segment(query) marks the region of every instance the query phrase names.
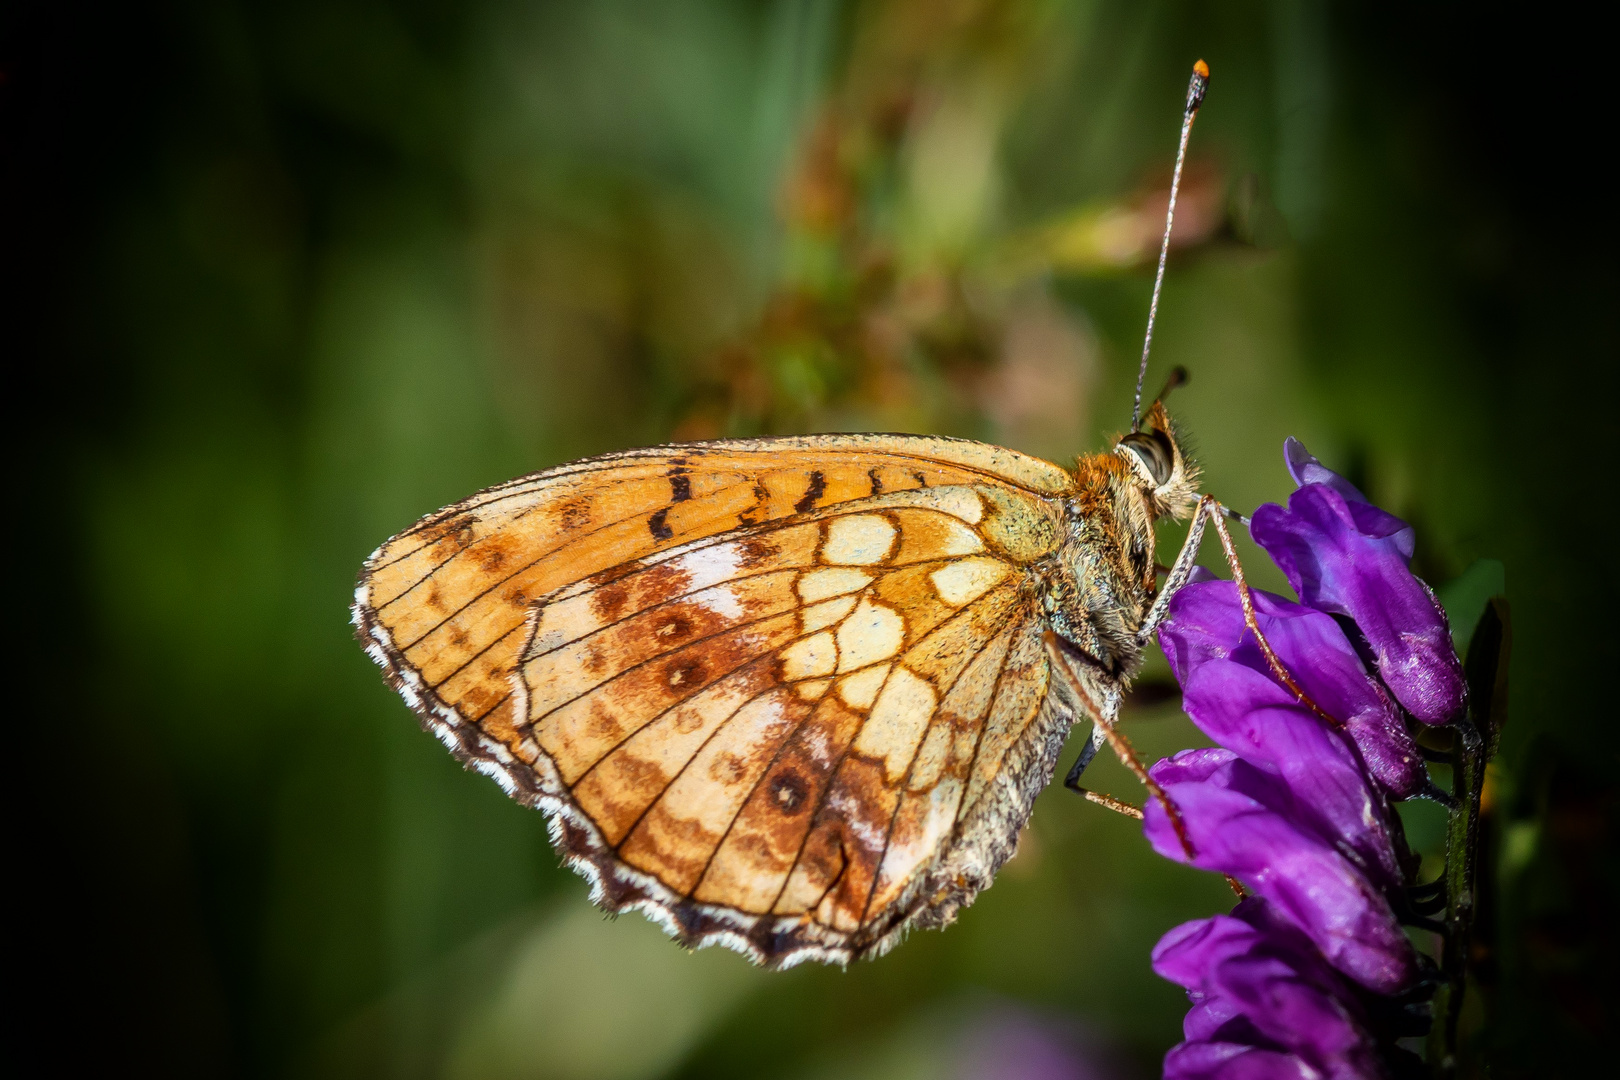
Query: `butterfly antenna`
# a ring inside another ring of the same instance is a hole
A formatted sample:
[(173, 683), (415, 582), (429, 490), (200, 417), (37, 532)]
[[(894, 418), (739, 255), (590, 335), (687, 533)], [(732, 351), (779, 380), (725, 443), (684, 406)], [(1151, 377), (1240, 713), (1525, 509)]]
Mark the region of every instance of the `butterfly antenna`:
[(1194, 119), (1206, 93), (1210, 73), (1207, 64), (1201, 59), (1195, 63), (1189, 83), (1179, 144), (1169, 198), (1166, 221), (1151, 302), (1149, 316), (1134, 397), (1132, 431), (1140, 431), (1142, 391), (1150, 351), (1160, 294), (1164, 277), (1175, 209), (1186, 152)]

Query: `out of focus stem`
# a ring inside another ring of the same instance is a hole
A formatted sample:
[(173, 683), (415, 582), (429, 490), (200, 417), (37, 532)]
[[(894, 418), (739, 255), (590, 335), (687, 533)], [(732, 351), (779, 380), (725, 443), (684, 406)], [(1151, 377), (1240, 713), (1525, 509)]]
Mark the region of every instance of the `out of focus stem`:
[(1472, 967), (1475, 920), (1479, 913), (1481, 809), (1488, 761), (1494, 752), (1507, 707), (1506, 681), (1510, 636), (1506, 599), (1492, 598), (1472, 636), (1465, 665), (1470, 691), (1469, 715), (1452, 726), (1452, 794), (1454, 802), (1448, 813), (1445, 882), (1446, 903), (1441, 961), (1442, 982), (1434, 1000), (1428, 1059), (1437, 1078), (1448, 1080), (1458, 1076), (1463, 1049), (1459, 1043), (1459, 1028)]
[(1465, 720), (1456, 725), (1452, 793), (1456, 803), (1449, 812), (1447, 835), (1445, 931), (1441, 961), (1442, 982), (1434, 1002), (1435, 1034), (1439, 1037), (1431, 1057), (1436, 1076), (1447, 1078), (1457, 1075), (1458, 1031), (1467, 983), (1472, 929), (1476, 908), (1476, 896), (1480, 807), (1485, 772), (1484, 741), (1470, 720)]

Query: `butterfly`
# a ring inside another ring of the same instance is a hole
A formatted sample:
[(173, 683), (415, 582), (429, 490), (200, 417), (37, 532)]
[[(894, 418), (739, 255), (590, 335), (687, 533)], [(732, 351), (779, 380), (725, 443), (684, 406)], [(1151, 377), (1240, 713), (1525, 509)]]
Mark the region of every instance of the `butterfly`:
[[(351, 610), (359, 639), (394, 688), (459, 759), (547, 815), (552, 842), (606, 911), (642, 910), (688, 947), (722, 943), (774, 968), (814, 960), (840, 963), (885, 952), (910, 928), (948, 925), (1008, 859), (1074, 723), (1089, 716), (1095, 728), (1069, 777), (1070, 786), (1113, 729), (1125, 688), (1174, 589), (1187, 578), (1209, 500), (1160, 400), (1125, 437), (1069, 468), (987, 444), (928, 435), (831, 435), (689, 443), (614, 453), (557, 467), (488, 489), (418, 521), (366, 559)], [(1153, 553), (1156, 521), (1194, 516), (1188, 542), (1160, 588)]]

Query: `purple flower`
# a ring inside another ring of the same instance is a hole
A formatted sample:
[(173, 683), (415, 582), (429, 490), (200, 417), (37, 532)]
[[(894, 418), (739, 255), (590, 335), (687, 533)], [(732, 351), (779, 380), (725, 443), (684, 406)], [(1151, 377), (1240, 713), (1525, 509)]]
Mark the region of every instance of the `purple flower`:
[(1394, 1046), (1367, 1021), (1374, 1004), (1419, 987), (1425, 965), (1400, 924), (1414, 867), (1390, 802), (1427, 789), (1427, 774), (1406, 717), (1436, 725), (1460, 718), (1467, 695), (1443, 612), (1427, 587), (1409, 572), (1414, 532), (1289, 440), (1285, 456), (1299, 486), (1286, 508), (1268, 504), (1256, 512), (1250, 532), (1286, 573), (1301, 602), (1254, 591), (1255, 623), (1288, 676), (1274, 672), (1244, 616), (1236, 584), (1204, 575), (1180, 588), (1159, 635), (1192, 721), (1220, 747), (1185, 751), (1149, 769), (1175, 815), (1157, 798), (1144, 807), (1144, 833), (1161, 855), (1230, 876), (1249, 892), (1232, 914), (1189, 923), (1168, 933), (1154, 952), (1155, 971), (1187, 989), (1191, 1002), (1182, 1042), (1165, 1059), (1166, 1078), (1383, 1077)]
[(1324, 467), (1295, 440), (1289, 438), (1284, 451), (1292, 474), (1301, 485), (1289, 499), (1287, 509), (1269, 503), (1256, 510), (1250, 528), (1253, 539), (1273, 557), (1306, 607), (1352, 619), (1368, 645), (1381, 677), (1396, 699), (1415, 718), (1427, 724), (1443, 724), (1459, 719), (1467, 702), (1462, 666), (1453, 648), (1445, 613), (1432, 592), (1408, 567), (1414, 548), (1414, 531), (1400, 519), (1367, 502), (1353, 486)]
[(1358, 1077), (1383, 1075), (1377, 1044), (1351, 988), (1316, 954), (1311, 942), (1297, 933), (1262, 900), (1253, 898), (1241, 902), (1232, 914), (1187, 923), (1167, 933), (1152, 953), (1154, 971), (1185, 988), (1194, 1004), (1183, 1025), (1187, 1040), (1166, 1058), (1165, 1077), (1242, 1076), (1303, 1076)]

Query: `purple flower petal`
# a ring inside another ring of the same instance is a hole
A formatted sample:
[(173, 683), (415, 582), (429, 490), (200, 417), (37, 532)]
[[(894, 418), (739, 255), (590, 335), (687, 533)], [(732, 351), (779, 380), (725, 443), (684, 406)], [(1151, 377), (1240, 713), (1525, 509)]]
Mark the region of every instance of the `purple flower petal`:
[(1286, 466), (1297, 487), (1313, 484), (1324, 484), (1339, 492), (1347, 502), (1368, 503), (1367, 499), (1360, 490), (1343, 477), (1322, 465), (1320, 461), (1310, 454), (1300, 441), (1290, 435), (1285, 441), (1284, 449)]
[[(1330, 616), (1260, 590), (1251, 590), (1260, 628), (1285, 668), (1313, 701), (1341, 723), (1358, 748), (1366, 768), (1393, 798), (1407, 798), (1422, 788), (1426, 775), (1420, 754), (1392, 702), (1362, 664), (1338, 623)], [(1182, 588), (1172, 600), (1169, 617), (1160, 629), (1160, 643), (1183, 690), (1206, 663), (1231, 660), (1274, 679), (1255, 640), (1245, 627), (1235, 583), (1214, 580)]]
[(1264, 1037), (1243, 1014), (1235, 1002), (1222, 998), (1205, 998), (1196, 1003), (1184, 1017), (1183, 1028), (1187, 1041), (1213, 1041), (1236, 1042), (1260, 1045), (1266, 1043)]
[(1255, 955), (1230, 958), (1212, 968), (1209, 979), (1221, 997), (1232, 1002), (1264, 1034), (1277, 1041), (1287, 1040), (1288, 1049), (1324, 1069), (1338, 1062), (1376, 1063), (1375, 1043), (1353, 1014), (1346, 999), (1335, 995), (1332, 989), (1314, 985), (1278, 957), (1266, 955), (1262, 944), (1257, 944)]
[(1207, 971), (1213, 963), (1249, 947), (1258, 936), (1258, 931), (1247, 923), (1231, 916), (1215, 916), (1187, 922), (1171, 929), (1159, 941), (1152, 951), (1152, 968), (1159, 976), (1188, 990), (1202, 992)]
[(1287, 805), (1275, 807), (1297, 825), (1307, 827), (1355, 861), (1375, 883), (1386, 889), (1400, 884), (1404, 876), (1388, 826), (1389, 806), (1366, 777), (1359, 755), (1342, 734), (1331, 729), (1267, 675), (1233, 661), (1209, 661), (1183, 682), (1183, 709), (1202, 731), (1249, 763), (1281, 781), (1291, 797)]
[(1212, 1042), (1184, 1042), (1171, 1049), (1164, 1058), (1163, 1080), (1319, 1080), (1321, 1074), (1293, 1055), (1236, 1043)]
[(1161, 759), (1148, 771), (1160, 784), (1181, 783), (1196, 783), (1206, 781), (1219, 770), (1238, 759), (1235, 753), (1224, 747), (1186, 749), (1167, 759)]
[(1273, 504), (1262, 505), (1253, 516), (1250, 533), (1280, 566), (1303, 603), (1320, 611), (1350, 616), (1369, 644), (1379, 673), (1398, 701), (1418, 720), (1432, 724), (1451, 722), (1461, 714), (1466, 702), (1465, 683), (1443, 610), (1428, 587), (1410, 572), (1411, 530), (1404, 523), (1369, 503), (1349, 501), (1335, 488), (1317, 482), (1300, 488), (1290, 496), (1287, 509)]
[(1182, 754), (1149, 770), (1179, 810), (1195, 855), (1189, 860), (1163, 807), (1153, 798), (1145, 807), (1144, 832), (1157, 851), (1166, 857), (1237, 877), (1300, 927), (1333, 966), (1378, 993), (1394, 993), (1410, 983), (1418, 970), (1415, 954), (1382, 894), (1355, 865), (1319, 837), (1293, 823), (1278, 809), (1292, 806), (1292, 796), (1280, 783), (1242, 760), (1220, 760), (1205, 750), (1190, 762)]

